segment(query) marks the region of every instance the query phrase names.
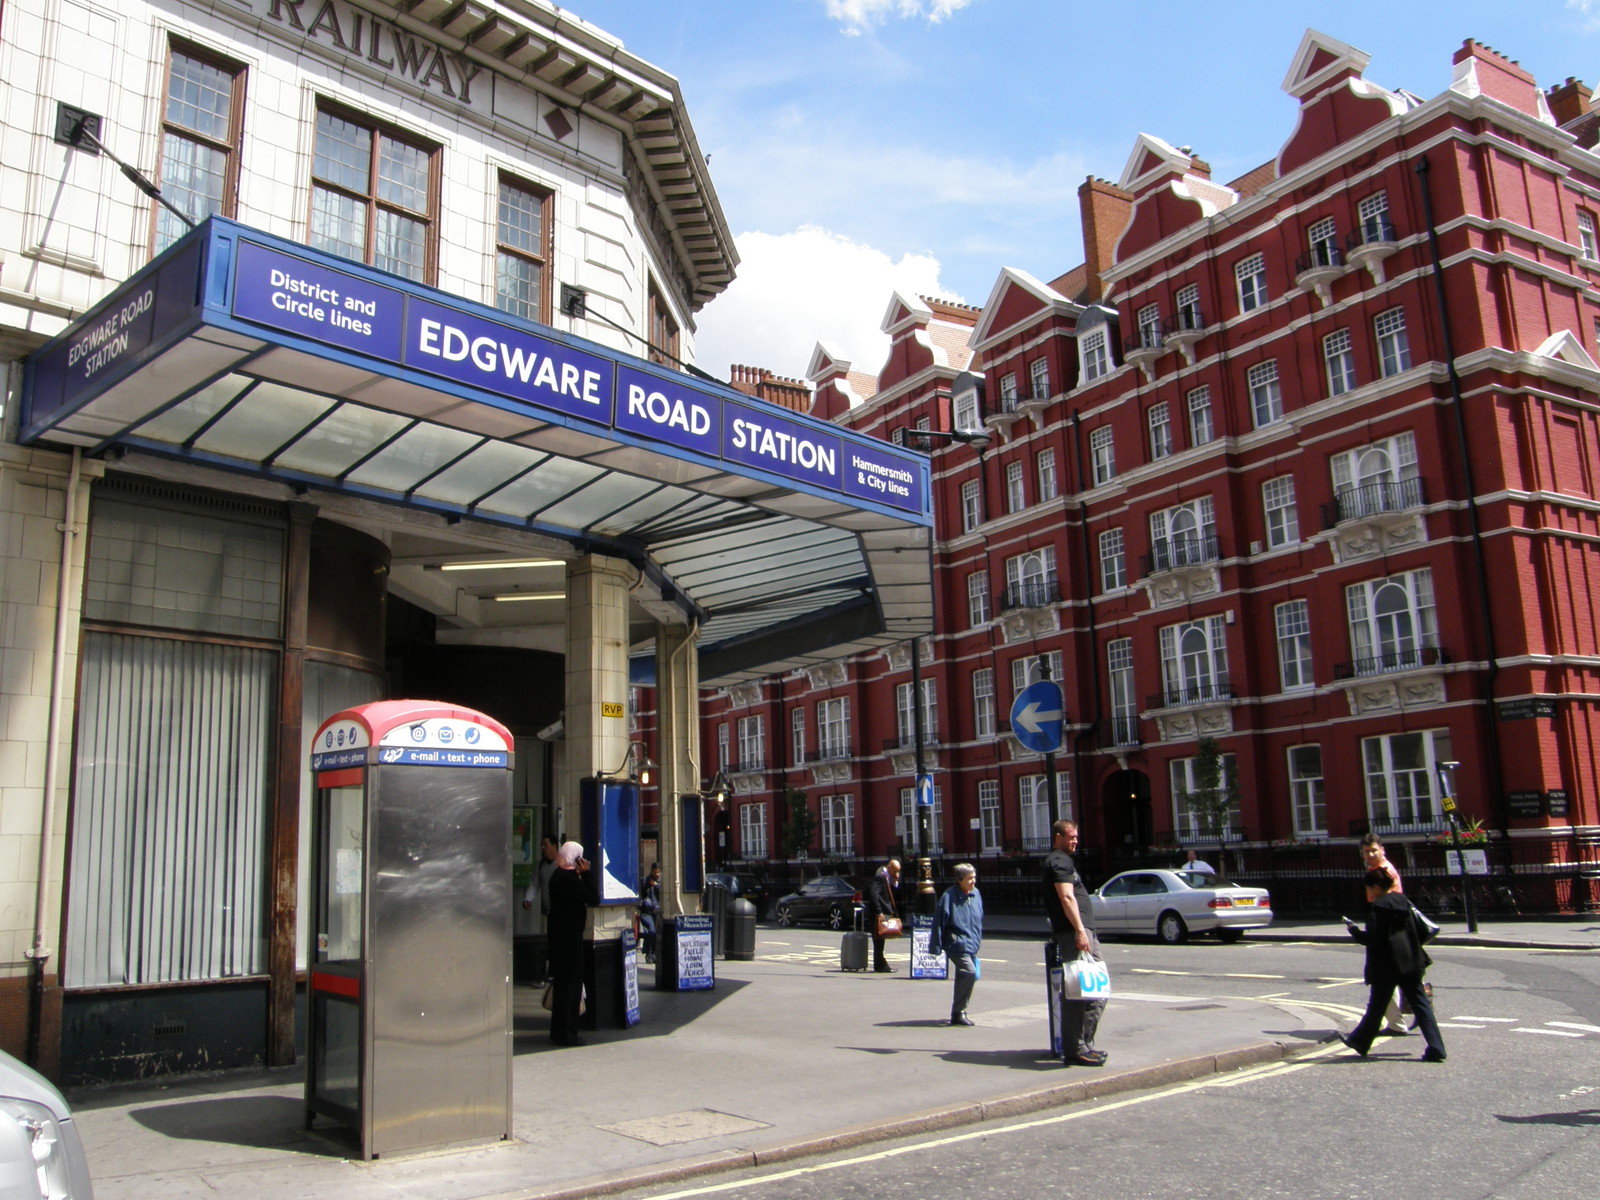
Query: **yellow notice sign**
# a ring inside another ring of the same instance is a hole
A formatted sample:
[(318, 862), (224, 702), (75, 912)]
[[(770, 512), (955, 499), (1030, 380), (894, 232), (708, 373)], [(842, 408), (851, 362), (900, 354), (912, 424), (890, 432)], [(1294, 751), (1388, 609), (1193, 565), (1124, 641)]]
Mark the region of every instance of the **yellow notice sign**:
[(623, 718), (625, 715), (625, 705), (622, 703), (602, 702), (601, 707), (601, 715), (605, 718)]
[(1452, 813), (1456, 811), (1457, 807), (1452, 797), (1448, 795), (1441, 796), (1441, 806), (1446, 813)]

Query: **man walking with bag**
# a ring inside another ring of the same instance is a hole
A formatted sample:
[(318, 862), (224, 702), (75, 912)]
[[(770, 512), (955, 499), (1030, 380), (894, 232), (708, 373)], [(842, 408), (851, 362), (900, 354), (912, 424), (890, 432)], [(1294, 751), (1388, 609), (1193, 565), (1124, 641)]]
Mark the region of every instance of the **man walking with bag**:
[(896, 896), (901, 872), (901, 861), (897, 858), (890, 858), (876, 874), (868, 890), (866, 918), (869, 922), (873, 948), (875, 972), (888, 973), (893, 971), (884, 954), (884, 938), (897, 938), (903, 935)]
[[(1065, 970), (1073, 959), (1084, 956), (1101, 962), (1100, 944), (1095, 933), (1092, 901), (1074, 861), (1080, 836), (1077, 825), (1063, 819), (1052, 826), (1052, 849), (1043, 862), (1042, 880), (1046, 891), (1045, 904), (1051, 923), (1053, 936)], [(1106, 1004), (1105, 999), (1073, 1000), (1062, 998), (1062, 1041), (1064, 1062), (1070, 1065), (1103, 1066), (1108, 1058), (1106, 1052), (1094, 1049), (1094, 1038)]]

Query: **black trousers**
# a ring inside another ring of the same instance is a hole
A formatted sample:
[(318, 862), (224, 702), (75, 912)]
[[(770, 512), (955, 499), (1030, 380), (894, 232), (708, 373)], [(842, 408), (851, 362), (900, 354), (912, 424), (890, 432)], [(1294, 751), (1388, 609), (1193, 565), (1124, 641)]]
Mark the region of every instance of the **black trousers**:
[(562, 1042), (577, 1038), (579, 1031), (579, 1009), (582, 995), (583, 979), (582, 972), (575, 970), (564, 970), (557, 973), (553, 983), (550, 1035), (553, 1041)]
[[(1064, 1057), (1070, 1057), (1095, 1050), (1094, 1041), (1100, 1020), (1107, 1005), (1106, 999), (1087, 1000), (1070, 1000), (1062, 997), (1062, 1050)], [(1061, 961), (1065, 964), (1079, 957), (1074, 935), (1069, 933), (1054, 935)], [(1089, 954), (1097, 960), (1101, 959), (1101, 948), (1096, 933), (1091, 929), (1088, 933), (1090, 944)]]
[(1363, 1054), (1369, 1050), (1385, 1018), (1385, 1013), (1397, 987), (1412, 1009), (1427, 1046), (1443, 1056), (1445, 1049), (1432, 1007), (1423, 985), (1422, 976), (1418, 975), (1371, 984), (1367, 1009), (1361, 1020), (1348, 1036), (1349, 1044)]

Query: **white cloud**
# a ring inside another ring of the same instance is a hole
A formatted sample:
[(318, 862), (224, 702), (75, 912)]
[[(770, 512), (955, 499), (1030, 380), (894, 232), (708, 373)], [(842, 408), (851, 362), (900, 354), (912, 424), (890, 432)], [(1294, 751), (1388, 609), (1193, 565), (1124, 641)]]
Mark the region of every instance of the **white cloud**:
[(959, 300), (940, 289), (940, 262), (929, 255), (908, 253), (895, 260), (884, 252), (815, 226), (805, 226), (787, 234), (744, 233), (735, 238), (741, 261), (735, 282), (700, 314), (696, 341), (698, 366), (725, 380), (731, 363), (766, 368), (781, 376), (801, 378), (819, 340), (835, 346), (860, 369), (876, 375), (888, 351), (888, 339), (878, 329), (894, 291)]
[(967, 5), (971, 0), (825, 0), (827, 17), (840, 22), (846, 35), (857, 36), (893, 17), (910, 19), (925, 16), (930, 23), (936, 24)]

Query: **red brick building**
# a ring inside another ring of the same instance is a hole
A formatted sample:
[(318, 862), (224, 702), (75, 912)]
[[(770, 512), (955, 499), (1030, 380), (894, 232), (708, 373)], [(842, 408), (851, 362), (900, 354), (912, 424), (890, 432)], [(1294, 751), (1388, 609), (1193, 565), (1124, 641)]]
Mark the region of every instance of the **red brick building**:
[[(1009, 734), (1013, 696), (1047, 666), (1065, 690), (1065, 740), (1056, 759), (1062, 809), (1079, 819), (1102, 873), (1151, 853), (1214, 838), (1190, 804), (1205, 738), (1219, 751), (1237, 787), (1224, 835), (1248, 873), (1269, 876), (1310, 842), (1348, 874), (1355, 838), (1375, 828), (1414, 871), (1441, 871), (1446, 792), (1490, 830), (1490, 859), (1526, 908), (1585, 907), (1600, 899), (1600, 788), (1595, 765), (1600, 656), (1592, 582), (1600, 572), (1600, 290), (1600, 159), (1587, 89), (1572, 79), (1546, 93), (1514, 62), (1470, 40), (1455, 53), (1452, 87), (1429, 100), (1365, 80), (1366, 54), (1308, 31), (1282, 84), (1301, 110), (1274, 161), (1224, 184), (1192, 150), (1141, 135), (1115, 184), (1092, 178), (1080, 189), (1086, 264), (1048, 283), (1005, 268), (982, 309), (895, 295), (883, 321), (893, 346), (874, 377), (820, 346), (810, 369), (814, 414), (916, 446), (918, 431), (988, 430), (990, 444), (930, 437), (937, 515), (936, 630), (920, 642), (925, 766), (936, 782), (935, 849), (1019, 874), (1047, 841), (1050, 808), (1044, 761)], [(785, 789), (798, 789), (820, 827), (805, 854), (859, 869), (907, 840), (915, 762), (912, 645), (706, 696), (701, 762), (733, 780), (721, 856), (742, 862), (785, 861)]]

